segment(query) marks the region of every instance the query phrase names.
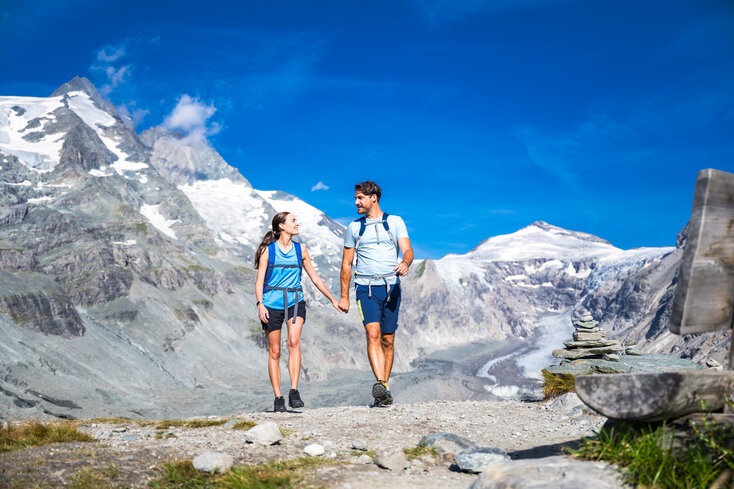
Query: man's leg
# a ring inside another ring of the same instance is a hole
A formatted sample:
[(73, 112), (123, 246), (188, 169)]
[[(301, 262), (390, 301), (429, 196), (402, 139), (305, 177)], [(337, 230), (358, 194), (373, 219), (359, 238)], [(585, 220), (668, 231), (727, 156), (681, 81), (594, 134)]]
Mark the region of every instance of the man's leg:
[(380, 323), (376, 322), (372, 322), (365, 325), (366, 336), (367, 340), (367, 351), (369, 362), (376, 380), (382, 380), (387, 381), (387, 379), (382, 378), (385, 372), (385, 362), (386, 360), (381, 339)]
[(384, 356), (384, 377), (381, 379), (388, 383), (393, 363), (394, 353), (394, 343), (395, 333), (381, 333), (381, 344)]

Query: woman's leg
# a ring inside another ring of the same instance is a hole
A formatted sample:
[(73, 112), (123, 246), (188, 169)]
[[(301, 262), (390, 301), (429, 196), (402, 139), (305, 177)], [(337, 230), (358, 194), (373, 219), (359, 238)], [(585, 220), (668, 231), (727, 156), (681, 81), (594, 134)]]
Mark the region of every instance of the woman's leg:
[(268, 364), (268, 370), (275, 397), (281, 397), (280, 383), (281, 381), (279, 364), (280, 356), (280, 352), (281, 330), (266, 331), (269, 355)]
[(292, 319), (288, 321), (288, 344), (289, 356), (288, 365), (291, 385), (291, 389), (297, 389), (299, 379), (301, 363), (301, 356), (300, 341), (301, 333), (304, 323), (304, 318), (298, 317), (296, 319), (295, 326)]

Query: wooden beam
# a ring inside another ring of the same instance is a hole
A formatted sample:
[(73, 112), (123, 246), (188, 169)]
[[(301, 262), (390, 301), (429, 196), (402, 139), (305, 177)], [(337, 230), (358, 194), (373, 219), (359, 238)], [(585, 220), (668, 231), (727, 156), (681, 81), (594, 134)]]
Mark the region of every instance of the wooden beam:
[(734, 371), (691, 371), (652, 373), (584, 375), (575, 377), (575, 391), (584, 403), (596, 411), (612, 419), (632, 421), (657, 421), (690, 413), (720, 410), (734, 391)]

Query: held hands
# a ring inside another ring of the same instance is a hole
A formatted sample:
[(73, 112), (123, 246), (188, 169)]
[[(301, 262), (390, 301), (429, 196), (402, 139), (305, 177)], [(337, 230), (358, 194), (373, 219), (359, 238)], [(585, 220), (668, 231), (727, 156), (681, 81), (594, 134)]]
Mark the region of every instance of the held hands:
[(341, 296), (336, 306), (338, 310), (342, 311), (340, 312), (348, 313), (349, 309), (349, 298), (347, 297)]
[(398, 276), (403, 276), (407, 275), (409, 268), (408, 264), (404, 261), (401, 261), (394, 269), (394, 270)]
[(332, 297), (331, 302), (333, 306), (337, 311), (342, 312), (339, 306), (339, 304), (337, 300), (333, 298)]
[(261, 322), (267, 323), (269, 319), (269, 313), (266, 307), (261, 303), (258, 306), (258, 310), (259, 318)]

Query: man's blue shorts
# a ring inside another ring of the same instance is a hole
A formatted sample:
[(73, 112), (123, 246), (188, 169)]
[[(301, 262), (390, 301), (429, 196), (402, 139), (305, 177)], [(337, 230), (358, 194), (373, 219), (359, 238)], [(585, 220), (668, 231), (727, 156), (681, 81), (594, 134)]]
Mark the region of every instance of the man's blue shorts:
[(375, 322), (380, 323), (382, 333), (389, 334), (395, 333), (398, 327), (398, 317), (401, 300), (401, 291), (400, 284), (390, 285), (390, 295), (388, 300), (387, 293), (387, 289), (385, 285), (371, 287), (371, 298), (367, 285), (356, 285), (356, 297), (362, 320), (364, 325)]

